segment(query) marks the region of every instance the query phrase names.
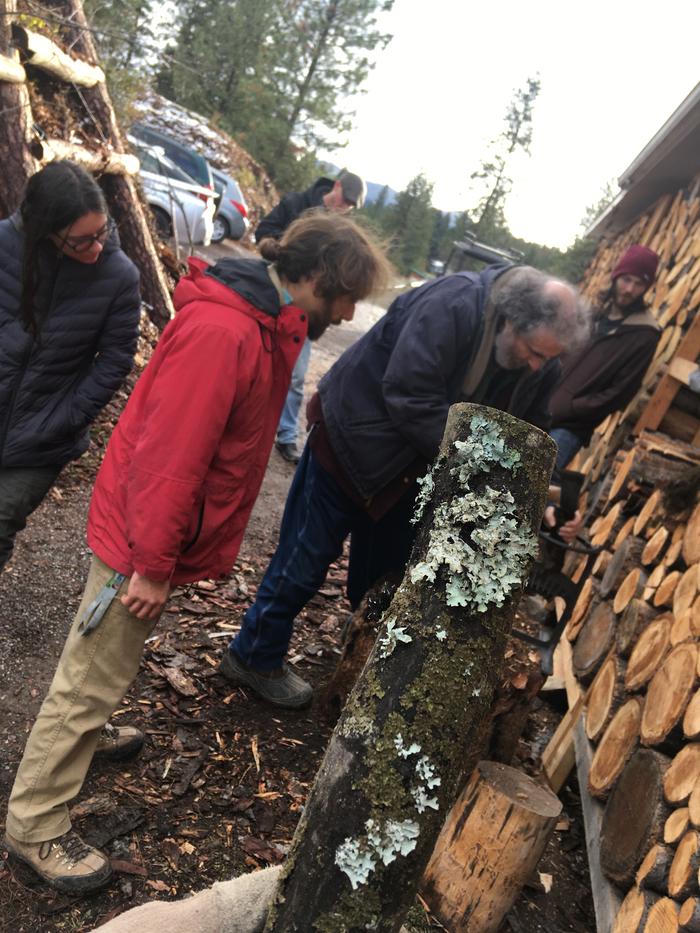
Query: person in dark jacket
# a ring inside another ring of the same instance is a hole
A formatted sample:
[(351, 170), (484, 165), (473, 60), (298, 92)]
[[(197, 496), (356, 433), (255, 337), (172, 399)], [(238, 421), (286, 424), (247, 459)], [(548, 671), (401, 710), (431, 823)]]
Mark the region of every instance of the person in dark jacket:
[[(72, 831), (67, 803), (80, 791), (102, 729), (138, 671), (144, 644), (165, 605), (172, 586), (212, 577), (224, 578), (231, 570), (268, 461), (291, 372), (305, 336), (316, 340), (329, 325), (352, 319), (356, 302), (383, 284), (389, 263), (364, 232), (346, 218), (313, 213), (291, 225), (278, 245), (275, 265), (256, 259), (223, 259), (210, 269), (200, 260), (191, 260), (191, 273), (180, 280), (173, 296), (178, 315), (168, 324), (112, 435), (95, 483), (88, 521), (88, 542), (94, 554), (86, 587), (54, 677), (29, 738), (10, 796), (4, 845), (57, 889), (78, 894), (102, 885), (110, 875), (109, 860)], [(91, 604), (98, 597), (109, 600), (106, 611), (93, 631), (85, 627)], [(132, 750), (138, 750), (143, 738), (135, 727), (122, 727), (132, 731)], [(279, 682), (284, 689), (294, 674)]]
[(660, 336), (660, 329), (644, 300), (644, 296), (655, 280), (658, 262), (657, 254), (645, 246), (633, 245), (624, 253), (613, 270), (611, 287), (601, 297), (591, 341), (578, 352), (565, 356), (562, 362), (562, 372), (550, 400), (552, 423), (551, 435), (558, 445), (556, 473), (565, 468), (579, 450), (589, 443), (594, 430), (608, 415), (625, 407), (639, 390), (646, 371), (654, 356)]
[[(366, 185), (359, 176), (344, 170), (335, 181), (324, 177), (320, 178), (305, 191), (288, 193), (282, 200), (259, 224), (256, 231), (256, 239), (262, 256), (269, 259), (279, 239), (290, 224), (307, 210), (318, 209), (344, 214), (363, 205), (366, 194)], [(310, 359), (311, 343), (306, 340), (293, 371), (290, 387), (280, 419), (276, 441), (276, 447), (281, 456), (290, 463), (297, 463), (299, 459), (297, 444), (299, 415), (304, 393), (304, 382)]]
[(80, 456), (88, 446), (88, 426), (111, 398), (131, 368), (136, 345), (140, 306), (138, 271), (122, 251), (99, 188), (87, 171), (67, 161), (50, 163), (30, 179), (19, 212), (0, 223), (0, 485), (0, 570), (9, 561), (17, 532), (24, 528), (29, 515), (38, 507), (66, 463)]
[(328, 567), (340, 555), (345, 538), (351, 533), (348, 595), (355, 606), (369, 586), (387, 571), (403, 570), (411, 547), (411, 517), (417, 478), (424, 474), (438, 451), (451, 403), (468, 400), (501, 409), (548, 430), (548, 397), (559, 375), (558, 355), (587, 336), (587, 314), (572, 288), (530, 268), (494, 266), (481, 273), (465, 273), (444, 277), (402, 295), (393, 302), (386, 315), (340, 357), (322, 380), (308, 410), (312, 428), (287, 498), (278, 547), (238, 633), (225, 653), (221, 671), (235, 683), (247, 685), (266, 700), (279, 706), (300, 707), (311, 701), (311, 685), (285, 694), (278, 688), (295, 617), (323, 583)]

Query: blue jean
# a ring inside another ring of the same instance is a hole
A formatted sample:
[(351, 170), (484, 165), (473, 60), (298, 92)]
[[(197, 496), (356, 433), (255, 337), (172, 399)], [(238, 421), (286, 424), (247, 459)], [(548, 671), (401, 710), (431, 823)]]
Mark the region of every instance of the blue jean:
[(279, 422), (277, 433), (277, 442), (281, 444), (297, 444), (299, 415), (304, 395), (304, 382), (309, 363), (311, 348), (311, 342), (307, 337), (292, 372), (290, 386)]
[(397, 506), (378, 522), (373, 522), (364, 510), (345, 494), (330, 474), (320, 466), (307, 443), (295, 473), (289, 492), (281, 524), (279, 543), (258, 589), (255, 602), (244, 615), (241, 630), (228, 646), (243, 662), (258, 670), (273, 670), (280, 667), (288, 650), (295, 618), (323, 584), (329, 567), (341, 554), (345, 538), (352, 533), (349, 574), (349, 595), (352, 603), (357, 604), (368, 587), (387, 572), (402, 571), (408, 558), (414, 528), (409, 522), (413, 501), (410, 496), (404, 496)]
[(565, 469), (570, 462), (583, 445), (583, 442), (581, 438), (569, 430), (564, 428), (554, 428), (548, 433), (555, 441), (557, 445), (557, 453), (553, 478), (557, 479), (561, 470)]

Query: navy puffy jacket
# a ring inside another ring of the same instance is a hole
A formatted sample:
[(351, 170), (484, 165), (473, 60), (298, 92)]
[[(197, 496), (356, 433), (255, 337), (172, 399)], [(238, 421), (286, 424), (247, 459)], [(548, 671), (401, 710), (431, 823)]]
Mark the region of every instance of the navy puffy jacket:
[(24, 239), (18, 214), (0, 223), (0, 467), (60, 466), (79, 456), (88, 446), (88, 426), (113, 395), (131, 368), (137, 338), (140, 304), (138, 270), (120, 249), (116, 233), (108, 240), (96, 264), (82, 264), (59, 253), (47, 242), (40, 258), (40, 283), (37, 293), (44, 311), (39, 317), (38, 338), (26, 331), (20, 319), (21, 269)]

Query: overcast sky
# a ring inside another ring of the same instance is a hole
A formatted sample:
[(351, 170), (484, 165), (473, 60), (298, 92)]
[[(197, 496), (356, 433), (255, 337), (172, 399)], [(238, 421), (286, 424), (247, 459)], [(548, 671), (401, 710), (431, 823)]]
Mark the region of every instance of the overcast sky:
[(618, 177), (700, 79), (700, 3), (695, 0), (587, 0), (583, 3), (511, 0), (472, 2), (465, 0), (397, 0), (382, 24), (395, 37), (379, 56), (364, 93), (353, 102), (356, 113), (347, 148), (330, 154), (332, 161), (398, 190), (422, 170), (435, 185), (433, 203), (442, 210), (460, 210), (470, 207), (469, 177), (486, 152), (488, 141), (500, 132), (513, 89), (523, 86), (527, 77), (539, 72), (542, 88), (534, 110), (532, 155), (513, 166), (514, 187), (505, 212), (513, 233), (531, 241), (565, 247), (576, 237), (585, 208), (598, 200), (607, 181)]

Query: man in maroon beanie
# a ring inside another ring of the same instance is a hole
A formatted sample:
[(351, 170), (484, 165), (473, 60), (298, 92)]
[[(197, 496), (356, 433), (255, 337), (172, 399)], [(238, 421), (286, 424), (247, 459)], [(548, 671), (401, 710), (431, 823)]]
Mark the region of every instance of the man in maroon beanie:
[(654, 282), (659, 258), (655, 252), (642, 245), (633, 245), (627, 249), (613, 269), (611, 287), (601, 295), (591, 340), (583, 349), (563, 359), (561, 376), (550, 399), (552, 426), (550, 433), (559, 447), (555, 475), (567, 465), (580, 448), (588, 444), (595, 428), (610, 413), (624, 408), (636, 394), (654, 354), (660, 335), (660, 329), (644, 300), (644, 295)]

